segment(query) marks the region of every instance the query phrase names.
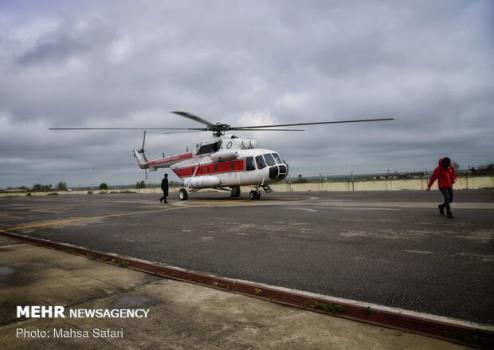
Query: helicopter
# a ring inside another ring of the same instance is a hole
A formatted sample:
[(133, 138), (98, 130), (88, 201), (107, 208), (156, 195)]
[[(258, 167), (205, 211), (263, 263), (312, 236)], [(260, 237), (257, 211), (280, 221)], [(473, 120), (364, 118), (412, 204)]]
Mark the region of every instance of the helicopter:
[[(310, 126), (314, 125), (390, 121), (395, 118), (358, 119), (286, 124), (278, 124), (247, 126), (234, 126), (224, 123), (213, 123), (199, 116), (184, 111), (173, 111), (172, 113), (205, 125), (201, 127), (185, 128), (133, 128), (117, 127), (99, 128), (52, 128), (48, 130), (144, 130), (141, 149), (134, 149), (133, 153), (139, 168), (145, 171), (146, 175), (148, 171), (155, 171), (160, 168), (169, 168), (183, 181), (183, 185), (178, 192), (178, 199), (183, 201), (188, 199), (188, 194), (204, 189), (212, 189), (231, 191), (231, 197), (240, 197), (241, 191), (241, 186), (250, 186), (254, 189), (249, 192), (249, 199), (258, 201), (261, 197), (261, 188), (266, 193), (272, 193), (271, 184), (281, 181), (287, 177), (289, 172), (289, 166), (286, 161), (282, 160), (276, 151), (258, 147), (255, 139), (238, 137), (227, 132), (236, 131), (287, 131), (292, 132), (305, 130), (289, 128), (295, 126)], [(144, 148), (147, 130), (157, 130), (168, 131), (163, 134), (209, 131), (213, 133), (213, 138), (204, 140), (196, 144), (195, 151), (187, 152), (152, 160), (147, 159)]]

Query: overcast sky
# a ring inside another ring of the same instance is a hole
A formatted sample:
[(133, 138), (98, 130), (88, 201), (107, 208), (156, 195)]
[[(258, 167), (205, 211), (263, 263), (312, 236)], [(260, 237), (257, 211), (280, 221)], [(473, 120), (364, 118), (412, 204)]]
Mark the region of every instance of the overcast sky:
[[(1, 0), (0, 8), (0, 187), (65, 182), (71, 186), (97, 184), (103, 181), (113, 184), (134, 183), (144, 175), (133, 163), (132, 149), (140, 147), (142, 136), (139, 131), (49, 132), (48, 127), (196, 127), (201, 125), (168, 113), (174, 110), (190, 111), (214, 122), (220, 121), (236, 125), (301, 122), (392, 116), (396, 121), (383, 123), (306, 127), (306, 132), (278, 133), (237, 133), (256, 138), (259, 146), (276, 150), (291, 165), (291, 175), (336, 174), (433, 168), (440, 156), (448, 155), (463, 167), (494, 162), (494, 1), (347, 1), (19, 1)], [(206, 133), (150, 136), (146, 144), (148, 159), (183, 152), (186, 147), (212, 135)], [(157, 183), (164, 173), (160, 171), (151, 175), (150, 181)]]

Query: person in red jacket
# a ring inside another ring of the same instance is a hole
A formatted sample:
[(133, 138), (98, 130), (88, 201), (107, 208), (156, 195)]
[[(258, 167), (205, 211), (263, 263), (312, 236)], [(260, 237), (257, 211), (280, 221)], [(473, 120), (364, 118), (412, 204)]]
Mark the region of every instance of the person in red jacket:
[(451, 164), (450, 158), (446, 157), (439, 160), (439, 166), (435, 168), (432, 175), (429, 180), (427, 188), (428, 192), (431, 187), (436, 180), (438, 181), (438, 187), (444, 198), (444, 202), (438, 206), (439, 211), (441, 215), (444, 215), (444, 211), (446, 208), (447, 218), (453, 218), (451, 210), (450, 203), (453, 202), (453, 185), (456, 181), (456, 177), (454, 168)]

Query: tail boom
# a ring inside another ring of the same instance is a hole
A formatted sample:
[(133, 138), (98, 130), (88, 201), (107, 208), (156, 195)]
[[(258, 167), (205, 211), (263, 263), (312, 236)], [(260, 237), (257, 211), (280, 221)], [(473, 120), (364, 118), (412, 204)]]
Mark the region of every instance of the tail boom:
[[(193, 157), (193, 154), (189, 152), (190, 153), (186, 153), (174, 155), (159, 159), (147, 161), (143, 153), (141, 159), (136, 154), (137, 161), (138, 159), (138, 164), (141, 169), (150, 168), (164, 168), (172, 166), (174, 164)], [(144, 162), (141, 161), (144, 160)]]

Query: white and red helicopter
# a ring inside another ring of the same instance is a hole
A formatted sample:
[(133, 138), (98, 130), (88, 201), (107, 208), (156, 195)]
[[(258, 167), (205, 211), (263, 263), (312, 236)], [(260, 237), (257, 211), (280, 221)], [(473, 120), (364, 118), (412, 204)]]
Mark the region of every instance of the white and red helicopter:
[[(272, 192), (270, 184), (280, 181), (287, 177), (289, 170), (288, 164), (280, 158), (277, 152), (273, 150), (256, 147), (256, 140), (248, 138), (240, 138), (231, 134), (225, 134), (229, 131), (305, 131), (298, 129), (285, 129), (285, 127), (331, 124), (387, 121), (395, 119), (391, 118), (361, 119), (287, 124), (247, 126), (233, 126), (222, 123), (212, 123), (202, 118), (187, 112), (175, 111), (173, 113), (205, 125), (205, 127), (195, 128), (81, 128), (49, 128), (54, 130), (144, 130), (142, 148), (133, 150), (139, 168), (148, 171), (155, 171), (159, 168), (170, 168), (183, 182), (183, 187), (179, 189), (178, 196), (180, 200), (188, 200), (188, 193), (210, 188), (231, 191), (231, 197), (240, 197), (240, 186), (252, 186), (253, 190), (248, 194), (251, 200), (261, 199), (260, 187), (267, 193)], [(209, 131), (213, 132), (214, 138), (202, 141), (197, 144), (194, 152), (188, 152), (153, 160), (147, 160), (144, 149), (146, 134), (146, 130), (167, 130), (167, 133)]]

